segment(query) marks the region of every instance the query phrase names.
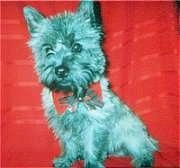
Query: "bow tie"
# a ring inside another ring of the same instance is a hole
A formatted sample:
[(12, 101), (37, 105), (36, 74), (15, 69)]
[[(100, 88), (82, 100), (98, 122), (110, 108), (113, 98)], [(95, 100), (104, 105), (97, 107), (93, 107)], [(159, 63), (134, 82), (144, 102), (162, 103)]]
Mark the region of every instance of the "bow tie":
[(78, 98), (73, 95), (68, 96), (60, 98), (59, 99), (59, 103), (62, 105), (67, 105), (67, 110), (69, 110), (71, 112), (75, 112), (77, 108), (78, 103), (82, 103), (86, 106), (88, 110), (95, 110), (97, 108), (102, 108), (104, 104), (102, 101), (94, 91), (90, 89), (89, 88), (86, 92), (84, 97), (82, 98)]

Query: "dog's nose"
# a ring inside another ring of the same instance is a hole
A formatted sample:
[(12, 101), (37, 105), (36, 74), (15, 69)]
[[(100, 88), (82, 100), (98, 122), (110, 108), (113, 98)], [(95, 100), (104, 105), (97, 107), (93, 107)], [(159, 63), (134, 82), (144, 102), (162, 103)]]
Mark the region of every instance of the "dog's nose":
[(58, 76), (56, 77), (62, 78), (66, 77), (68, 74), (68, 68), (62, 65), (55, 67), (55, 74)]

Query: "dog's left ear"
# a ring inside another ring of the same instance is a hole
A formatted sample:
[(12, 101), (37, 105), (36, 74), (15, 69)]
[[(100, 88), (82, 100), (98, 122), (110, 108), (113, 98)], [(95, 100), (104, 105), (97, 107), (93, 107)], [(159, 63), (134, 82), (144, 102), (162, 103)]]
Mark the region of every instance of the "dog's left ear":
[(90, 0), (91, 1), (82, 0), (80, 3), (78, 10), (78, 12), (82, 13), (83, 16), (88, 17), (89, 17), (90, 20), (92, 25), (95, 26), (100, 26), (102, 21), (101, 18), (100, 4), (99, 2)]
[(37, 10), (29, 6), (27, 6), (23, 8), (24, 16), (27, 23), (28, 29), (31, 35), (36, 32), (36, 30), (41, 21), (44, 19), (44, 16), (37, 11)]

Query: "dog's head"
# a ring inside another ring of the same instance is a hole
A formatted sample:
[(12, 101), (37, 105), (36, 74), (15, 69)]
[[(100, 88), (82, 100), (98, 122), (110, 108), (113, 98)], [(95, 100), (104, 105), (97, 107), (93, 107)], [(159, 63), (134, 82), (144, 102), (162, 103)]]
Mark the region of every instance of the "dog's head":
[(32, 7), (24, 7), (24, 14), (31, 37), (29, 44), (34, 54), (35, 62), (35, 67), (38, 74), (40, 80), (44, 85), (52, 90), (57, 90), (70, 91), (74, 92), (77, 96), (81, 96), (83, 93), (91, 83), (98, 81), (104, 72), (105, 64), (105, 59), (102, 50), (101, 46), (102, 38), (103, 33), (102, 32), (99, 3), (90, 1), (82, 1), (79, 7), (75, 13), (67, 12), (53, 16), (49, 17), (45, 17)]

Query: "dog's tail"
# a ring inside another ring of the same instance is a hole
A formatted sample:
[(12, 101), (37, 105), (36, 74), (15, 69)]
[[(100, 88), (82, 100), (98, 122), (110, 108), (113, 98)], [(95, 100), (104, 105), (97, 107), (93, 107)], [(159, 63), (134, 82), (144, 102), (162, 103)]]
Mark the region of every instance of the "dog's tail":
[(52, 94), (52, 93), (48, 88), (44, 87), (42, 91), (42, 101), (43, 107), (45, 111), (45, 115), (50, 123), (51, 123), (51, 121), (57, 118), (58, 112), (57, 114), (53, 99)]

